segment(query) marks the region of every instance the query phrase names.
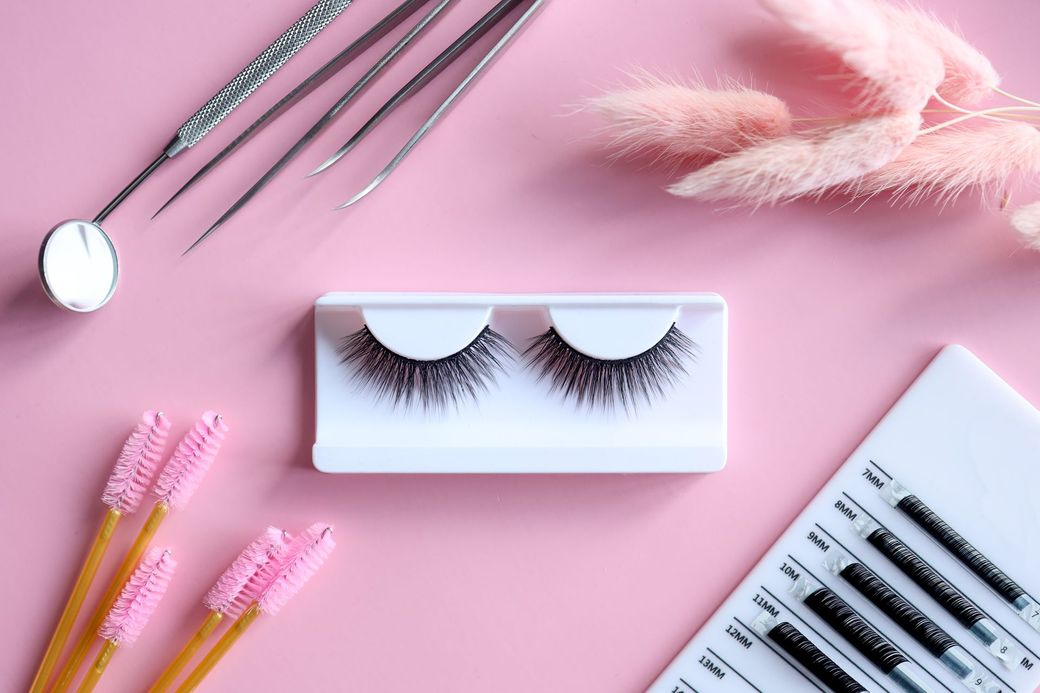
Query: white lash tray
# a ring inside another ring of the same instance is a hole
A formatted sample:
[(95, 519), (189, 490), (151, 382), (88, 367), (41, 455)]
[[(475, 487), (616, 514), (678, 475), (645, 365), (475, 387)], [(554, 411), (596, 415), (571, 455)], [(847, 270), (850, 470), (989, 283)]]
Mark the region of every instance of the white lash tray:
[[(763, 613), (793, 625), (868, 691), (900, 693), (900, 688), (790, 592), (797, 578), (812, 578), (833, 591), (908, 658), (910, 670), (934, 693), (969, 692), (976, 677), (964, 683), (846, 580), (829, 572), (824, 564), (848, 553), (949, 634), (969, 654), (973, 668), (1004, 693), (1032, 693), (1040, 684), (1040, 632), (1028, 623), (1040, 606), (1021, 614), (903, 513), (885, 500), (895, 478), (1013, 580), (1036, 602), (1040, 595), (1040, 413), (963, 346), (945, 347), (649, 689), (649, 693), (728, 693), (829, 690), (753, 627)], [(1008, 647), (1003, 661), (856, 530), (862, 522), (876, 522), (893, 534), (989, 618)]]
[[(504, 294), (335, 292), (322, 296), (315, 303), (316, 436), (312, 461), (319, 471), (334, 473), (643, 473), (716, 471), (724, 467), (726, 455), (727, 309), (722, 297), (712, 293), (656, 294)], [(519, 352), (552, 325), (571, 346), (596, 358), (620, 358), (641, 353), (664, 337), (673, 323), (698, 345), (687, 374), (666, 396), (630, 412), (586, 409), (556, 393), (518, 358), (479, 399), (442, 411), (425, 411), (420, 407), (396, 407), (359, 386), (349, 368), (341, 363), (338, 348), (343, 339), (366, 325), (386, 347), (408, 358), (439, 359), (467, 346), (486, 324), (506, 338)]]

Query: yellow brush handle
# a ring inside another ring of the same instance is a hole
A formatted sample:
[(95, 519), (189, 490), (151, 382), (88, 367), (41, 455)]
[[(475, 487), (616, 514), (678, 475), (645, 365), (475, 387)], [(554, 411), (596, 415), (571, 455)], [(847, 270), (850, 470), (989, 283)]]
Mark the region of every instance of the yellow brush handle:
[(156, 503), (121, 565), (109, 585), (103, 598), (93, 613), (87, 627), (79, 637), (69, 658), (62, 670), (53, 691), (59, 693), (69, 690), (77, 671), (89, 652), (101, 624), (123, 586), (127, 581), (154, 535), (169, 511), (169, 506), (162, 502)]
[(149, 693), (162, 693), (168, 689), (184, 667), (191, 659), (221, 622), (224, 615), (217, 612), (211, 612), (195, 634), (186, 644), (174, 660), (169, 664), (149, 690)]
[(93, 665), (87, 672), (78, 690), (78, 693), (89, 693), (94, 690), (101, 676), (107, 667), (113, 654), (118, 646), (115, 642), (106, 640), (104, 645)]
[(109, 544), (115, 529), (122, 515), (118, 510), (110, 509), (106, 514), (85, 560), (37, 671), (31, 687), (31, 693), (42, 693), (55, 667), (86, 596)]
[(177, 689), (177, 693), (186, 693), (194, 690), (261, 613), (256, 602), (253, 602), (245, 611), (231, 626), (197, 666)]

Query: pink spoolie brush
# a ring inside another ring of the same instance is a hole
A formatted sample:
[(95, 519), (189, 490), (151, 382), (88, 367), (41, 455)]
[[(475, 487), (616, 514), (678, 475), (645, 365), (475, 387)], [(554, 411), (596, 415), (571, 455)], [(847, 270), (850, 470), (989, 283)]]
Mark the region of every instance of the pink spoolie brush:
[(236, 617), (257, 598), (273, 576), (275, 566), (279, 565), (287, 550), (289, 537), (285, 531), (269, 526), (263, 534), (250, 543), (224, 572), (204, 597), (203, 602), (210, 613), (201, 626), (176, 657), (166, 668), (149, 690), (149, 693), (160, 693), (167, 690), (182, 670), (222, 621), (225, 616)]
[(257, 596), (177, 689), (177, 693), (186, 693), (195, 689), (261, 613), (271, 615), (278, 612), (303, 586), (322, 565), (335, 546), (332, 536), (332, 527), (323, 523), (315, 523), (291, 542), (283, 559), (271, 573), (271, 581), (260, 590)]
[(162, 412), (147, 411), (124, 444), (102, 495), (102, 502), (109, 507), (80, 571), (31, 686), (31, 693), (42, 693), (51, 676), (120, 519), (136, 511), (156, 472), (164, 450), (170, 423)]
[(221, 416), (208, 410), (179, 443), (160, 474), (153, 491), (157, 501), (94, 613), (88, 627), (80, 637), (60, 674), (54, 691), (61, 693), (69, 689), (78, 669), (86, 657), (102, 620), (115, 601), (118, 591), (138, 562), (171, 508), (180, 509), (184, 507), (214, 461), (228, 428)]
[(105, 641), (103, 648), (78, 689), (82, 693), (93, 691), (118, 647), (132, 645), (138, 638), (166, 591), (176, 565), (171, 551), (167, 549), (153, 548), (142, 561), (123, 588), (99, 629), (98, 633)]

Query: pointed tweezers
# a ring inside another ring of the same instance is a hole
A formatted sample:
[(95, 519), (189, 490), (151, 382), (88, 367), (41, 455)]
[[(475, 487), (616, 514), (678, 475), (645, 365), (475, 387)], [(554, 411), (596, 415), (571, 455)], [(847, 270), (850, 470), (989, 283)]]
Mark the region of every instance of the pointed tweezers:
[(212, 234), (242, 208), (287, 166), (366, 86), (412, 43), (414, 39), (436, 19), (452, 0), (438, 0), (434, 7), (424, 16), (347, 91), (301, 138), (205, 231), (184, 253), (189, 252)]
[(398, 26), (429, 0), (405, 0), (370, 29), (284, 96), (192, 176), (152, 217), (154, 219), (174, 201), (197, 183), (239, 147), (250, 139), (279, 116), (292, 105), (303, 98), (330, 78), (340, 69), (364, 52)]
[(308, 175), (313, 176), (326, 170), (338, 161), (354, 147), (400, 105), (423, 88), (478, 41), (511, 11), (527, 0), (501, 0), (489, 11), (424, 68), (394, 95), (337, 151)]

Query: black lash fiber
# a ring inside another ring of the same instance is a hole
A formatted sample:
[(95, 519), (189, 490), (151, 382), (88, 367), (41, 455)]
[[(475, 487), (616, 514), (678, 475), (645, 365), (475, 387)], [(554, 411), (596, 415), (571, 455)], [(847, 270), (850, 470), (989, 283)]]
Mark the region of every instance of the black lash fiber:
[(869, 601), (887, 615), (915, 640), (931, 653), (934, 657), (939, 658), (947, 651), (956, 646), (956, 642), (937, 624), (893, 590), (866, 566), (860, 563), (851, 563), (840, 572), (841, 576)]
[(867, 693), (867, 689), (860, 684), (817, 647), (796, 628), (788, 622), (776, 624), (768, 633), (767, 637), (814, 675), (832, 691), (839, 693)]
[(897, 649), (862, 619), (848, 604), (829, 589), (824, 587), (815, 591), (803, 601), (806, 605), (839, 633), (865, 657), (887, 675), (891, 673), (895, 667), (907, 662), (907, 658)]
[(338, 351), (341, 363), (354, 367), (354, 376), (362, 388), (372, 391), (378, 399), (389, 401), (394, 407), (410, 407), (418, 405), (425, 410), (445, 410), (450, 406), (455, 408), (487, 391), (496, 378), (514, 358), (514, 350), (507, 340), (488, 326), (465, 348), (447, 357), (431, 360), (420, 360), (401, 356), (378, 341), (366, 326), (342, 339)]
[(885, 528), (878, 528), (867, 537), (867, 541), (880, 551), (887, 559), (927, 593), (964, 627), (969, 629), (986, 617), (980, 610), (926, 563), (897, 537)]
[(696, 357), (697, 345), (673, 324), (663, 338), (644, 352), (628, 358), (612, 360), (598, 359), (587, 355), (570, 346), (552, 327), (545, 333), (533, 339), (523, 355), (528, 367), (540, 370), (538, 380), (549, 379), (551, 383), (550, 391), (562, 393), (565, 398), (572, 399), (580, 408), (612, 410), (619, 406), (632, 413), (641, 403), (652, 404), (655, 399), (662, 397), (687, 373), (687, 364)]
[(915, 495), (908, 495), (900, 500), (897, 506), (920, 527), (1008, 602), (1013, 603), (1026, 594), (1024, 590), (943, 520)]

